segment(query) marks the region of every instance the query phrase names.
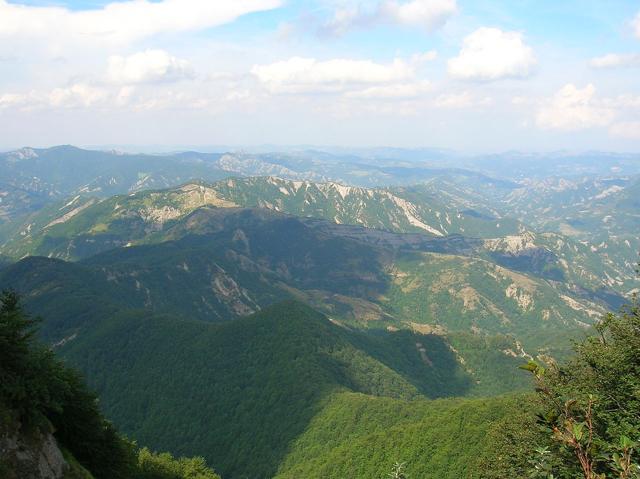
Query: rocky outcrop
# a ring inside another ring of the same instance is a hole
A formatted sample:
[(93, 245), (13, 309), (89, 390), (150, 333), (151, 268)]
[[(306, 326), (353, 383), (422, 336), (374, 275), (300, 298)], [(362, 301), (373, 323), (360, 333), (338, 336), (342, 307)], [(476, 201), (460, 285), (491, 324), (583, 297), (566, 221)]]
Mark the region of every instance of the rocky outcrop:
[(37, 433), (29, 436), (18, 432), (1, 431), (0, 436), (0, 475), (5, 479), (62, 479), (69, 468), (53, 435)]

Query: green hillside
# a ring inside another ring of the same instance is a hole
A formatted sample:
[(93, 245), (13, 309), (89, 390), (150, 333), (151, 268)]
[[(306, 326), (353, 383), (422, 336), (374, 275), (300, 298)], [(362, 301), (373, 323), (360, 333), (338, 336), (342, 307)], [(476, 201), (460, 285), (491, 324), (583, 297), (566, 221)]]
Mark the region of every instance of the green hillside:
[[(348, 391), (378, 397), (398, 398), (396, 408), (407, 408), (405, 420), (420, 416), (411, 410), (429, 410), (431, 403), (421, 400), (417, 404), (410, 401), (423, 397), (461, 396), (470, 393), (475, 385), (473, 379), (457, 361), (455, 355), (441, 337), (402, 334), (392, 341), (384, 341), (346, 330), (300, 303), (286, 302), (267, 309), (252, 317), (218, 325), (131, 313), (113, 317), (61, 346), (58, 351), (67, 360), (81, 368), (92, 386), (99, 392), (105, 413), (124, 431), (142, 443), (179, 454), (202, 455), (226, 478), (251, 477), (270, 477), (295, 460), (290, 452), (304, 446), (306, 436), (334, 421), (335, 402), (349, 397)], [(389, 464), (383, 458), (370, 464), (371, 470), (385, 471)], [(361, 407), (349, 400), (343, 406), (357, 416)], [(375, 434), (378, 418), (366, 419), (370, 433)], [(414, 346), (420, 340), (426, 353), (421, 356)], [(485, 412), (479, 411), (479, 417), (487, 424)], [(519, 361), (514, 359), (509, 366), (515, 368)], [(461, 408), (454, 401), (450, 408)], [(447, 470), (442, 462), (439, 471)], [(363, 473), (353, 477), (368, 477)]]
[[(566, 338), (582, 331), (607, 310), (590, 298), (581, 296), (564, 284), (499, 266), (485, 253), (473, 253), (478, 244), (459, 237), (430, 238), (419, 235), (402, 235), (287, 216), (266, 210), (203, 207), (144, 237), (149, 244), (113, 249), (73, 264), (52, 260), (26, 259), (0, 273), (0, 286), (12, 286), (31, 294), (29, 300), (40, 314), (48, 313), (52, 326), (45, 328), (45, 335), (60, 321), (74, 321), (93, 315), (98, 317), (117, 308), (137, 308), (207, 321), (223, 321), (245, 316), (279, 301), (294, 298), (308, 303), (346, 325), (368, 329), (402, 328), (445, 334), (472, 331), (481, 335), (507, 334), (522, 344), (505, 349), (505, 354), (535, 355), (566, 347)], [(60, 341), (66, 336), (54, 335), (51, 340)], [(548, 344), (549, 334), (558, 341)], [(59, 301), (65, 295), (73, 300)]]
[(340, 224), (351, 224), (401, 233), (419, 233), (431, 236), (444, 236), (450, 234), (463, 234), (473, 237), (495, 237), (516, 233), (523, 229), (519, 223), (467, 209), (452, 208), (441, 202), (435, 194), (429, 194), (417, 189), (370, 189), (346, 186), (335, 183), (318, 183), (288, 180), (270, 177), (230, 179), (211, 184), (193, 183), (169, 190), (145, 191), (101, 200), (80, 195), (41, 209), (27, 218), (2, 247), (5, 254), (18, 258), (28, 254), (60, 257), (64, 259), (79, 259), (110, 248), (141, 240), (147, 235), (203, 206), (239, 207), (257, 207), (300, 216), (323, 218)]
[[(138, 193), (113, 197), (105, 200), (77, 196), (68, 201), (44, 208), (27, 219), (0, 248), (3, 254), (16, 258), (32, 255), (50, 256), (70, 260), (79, 260), (117, 247), (163, 241), (168, 237), (175, 237), (174, 226), (199, 208), (210, 207), (257, 206), (271, 211), (326, 219), (332, 222), (375, 228), (382, 237), (385, 231), (404, 233), (420, 233), (400, 238), (387, 235), (386, 240), (401, 246), (433, 251), (438, 243), (429, 243), (429, 238), (438, 239), (442, 237), (446, 252), (479, 257), (512, 269), (553, 281), (585, 300), (603, 303), (614, 309), (624, 302), (623, 295), (638, 284), (628, 263), (629, 258), (599, 253), (594, 247), (558, 233), (534, 233), (485, 206), (475, 210), (461, 198), (453, 202), (454, 206), (446, 206), (428, 186), (388, 189), (370, 189), (343, 186), (335, 183), (317, 183), (268, 178), (229, 179), (210, 185), (195, 183), (172, 189)], [(463, 233), (468, 240), (460, 246), (455, 245), (455, 233)], [(374, 231), (359, 236), (375, 238)], [(343, 235), (349, 229), (333, 229)], [(468, 238), (483, 237), (482, 241)]]
[[(409, 328), (444, 334), (471, 330), (478, 334), (510, 334), (524, 346), (507, 347), (518, 355), (548, 353), (547, 346), (558, 347), (563, 338), (582, 331), (606, 309), (544, 279), (521, 274), (482, 259), (442, 252), (466, 246), (456, 238), (427, 240), (418, 247), (438, 251), (426, 253), (412, 252), (390, 246), (379, 246), (381, 233), (363, 228), (355, 238), (351, 228), (290, 217), (267, 211), (220, 208), (201, 208), (151, 237), (153, 244), (114, 249), (74, 264), (51, 260), (26, 259), (0, 273), (0, 286), (13, 286), (31, 294), (30, 302), (38, 306), (37, 313), (49, 313), (51, 324), (110, 312), (115, 307), (138, 308), (208, 321), (221, 321), (242, 317), (283, 299), (294, 298), (307, 302), (343, 323), (366, 329)], [(545, 344), (546, 334), (558, 338), (558, 344)], [(392, 235), (394, 241), (404, 241), (404, 235)], [(65, 295), (74, 299), (63, 302), (58, 298)], [(92, 312), (92, 302), (102, 305)]]
[(260, 207), (297, 215), (323, 218), (344, 224), (355, 224), (367, 227), (405, 233), (411, 232), (437, 236), (452, 234), (463, 234), (473, 237), (494, 237), (518, 232), (521, 227), (517, 221), (500, 217), (488, 212), (481, 214), (468, 207), (454, 207), (420, 187), (402, 188), (397, 187), (381, 188), (368, 188), (349, 186), (337, 183), (322, 183), (306, 181), (296, 181), (272, 177), (257, 177), (224, 180), (211, 185), (221, 196), (241, 206)]
[[(31, 279), (32, 283), (17, 281), (14, 285), (27, 292), (27, 309), (44, 314), (43, 335), (55, 344), (54, 351), (83, 372), (91, 387), (99, 392), (101, 407), (118, 428), (140, 443), (178, 455), (203, 455), (225, 478), (248, 477), (269, 477), (293, 467), (309, 468), (290, 451), (302, 451), (308, 434), (321, 433), (323, 425), (331, 424), (336, 402), (352, 396), (344, 393), (358, 393), (372, 399), (374, 417), (367, 427), (376, 432), (378, 415), (383, 426), (404, 416), (382, 419), (386, 412), (375, 413), (376, 397), (396, 398), (395, 406), (414, 418), (432, 408), (426, 398), (489, 394), (528, 387), (528, 378), (516, 369), (522, 360), (502, 353), (499, 348), (513, 344), (510, 340), (487, 342), (478, 337), (453, 336), (450, 341), (441, 336), (400, 331), (356, 331), (339, 325), (298, 302), (285, 302), (250, 317), (217, 324), (133, 311), (121, 291), (109, 289), (110, 282), (96, 280), (95, 273), (83, 265), (41, 258), (29, 258), (9, 268), (10, 277)], [(368, 463), (366, 471), (387, 471), (389, 457), (381, 457)], [(466, 470), (477, 449), (461, 456), (456, 471)], [(363, 408), (349, 399), (345, 405), (352, 420)], [(467, 403), (480, 408), (478, 421), (493, 417), (482, 410), (484, 401)], [(448, 466), (442, 463), (433, 470), (444, 475)], [(439, 426), (428, 433), (440, 438), (443, 429)], [(468, 430), (479, 435), (489, 423)], [(452, 432), (454, 438), (467, 433), (466, 428)], [(460, 408), (460, 402), (451, 402), (452, 412)], [(413, 428), (404, 440), (413, 443)], [(364, 449), (353, 449), (354, 454), (365, 454)], [(438, 415), (448, 402), (433, 411)], [(416, 428), (430, 427), (427, 420)]]
[(483, 456), (494, 452), (487, 438), (492, 432), (496, 423), (506, 416), (521, 414), (525, 397), (495, 398), (484, 400), (447, 400), (429, 401), (421, 400), (410, 402), (386, 398), (376, 398), (359, 394), (341, 393), (331, 397), (318, 415), (314, 417), (306, 431), (294, 442), (275, 477), (279, 479), (309, 478), (328, 479), (385, 477), (391, 472), (395, 463), (404, 463), (406, 476), (426, 479), (453, 478), (486, 478), (486, 470), (482, 460)]

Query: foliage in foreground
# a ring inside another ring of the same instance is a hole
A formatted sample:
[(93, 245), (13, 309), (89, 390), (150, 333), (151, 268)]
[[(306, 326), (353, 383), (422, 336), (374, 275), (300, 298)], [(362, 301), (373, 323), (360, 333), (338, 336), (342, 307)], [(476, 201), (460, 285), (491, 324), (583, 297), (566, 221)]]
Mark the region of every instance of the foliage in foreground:
[(138, 453), (138, 461), (137, 463), (139, 471), (136, 479), (219, 479), (221, 478), (210, 469), (209, 469), (204, 459), (200, 457), (190, 458), (175, 458), (169, 453), (154, 453), (146, 448), (141, 448)]
[(551, 364), (547, 368), (532, 361), (521, 367), (532, 373), (536, 383), (537, 397), (530, 402), (530, 412), (516, 417), (507, 417), (491, 439), (491, 451), (484, 459), (483, 478), (526, 477), (537, 479), (640, 479), (640, 342), (640, 305), (635, 297), (633, 302), (618, 314), (608, 314), (597, 327), (597, 335), (588, 338), (576, 345), (574, 357), (564, 365)]
[(620, 478), (627, 479), (640, 477), (640, 371), (640, 305), (635, 297), (633, 303), (618, 315), (608, 314), (597, 327), (599, 335), (589, 338), (576, 347), (576, 356), (564, 366), (551, 366), (548, 370), (533, 362), (524, 367), (531, 371), (537, 381), (537, 389), (544, 405), (540, 419), (551, 435), (551, 444), (538, 450), (539, 458), (533, 464), (540, 477), (569, 478), (579, 476), (588, 479)]
[(166, 454), (155, 455), (144, 449), (137, 452), (134, 444), (121, 437), (114, 428), (102, 415), (98, 407), (96, 396), (85, 385), (79, 374), (56, 359), (52, 351), (39, 344), (35, 339), (37, 322), (27, 316), (21, 308), (18, 296), (12, 292), (5, 292), (0, 295), (0, 401), (1, 411), (5, 411), (0, 418), (3, 427), (18, 426), (24, 434), (38, 431), (52, 432), (65, 451), (71, 465), (79, 463), (79, 468), (72, 468), (72, 472), (85, 469), (98, 479), (187, 479), (211, 479), (219, 477), (206, 467), (203, 459), (176, 459)]

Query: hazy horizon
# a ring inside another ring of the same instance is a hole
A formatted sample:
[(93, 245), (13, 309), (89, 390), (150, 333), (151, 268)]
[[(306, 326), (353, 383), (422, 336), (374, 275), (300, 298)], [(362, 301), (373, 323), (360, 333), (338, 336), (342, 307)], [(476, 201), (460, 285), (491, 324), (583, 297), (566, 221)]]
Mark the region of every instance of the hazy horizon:
[(186, 152), (211, 153), (242, 152), (252, 154), (309, 152), (316, 150), (320, 152), (353, 154), (372, 153), (387, 150), (410, 152), (437, 152), (452, 158), (458, 157), (468, 159), (476, 157), (518, 155), (525, 156), (529, 155), (550, 157), (559, 156), (610, 155), (632, 156), (640, 155), (640, 151), (585, 149), (512, 149), (477, 151), (442, 147), (424, 146), (407, 147), (403, 146), (382, 145), (359, 146), (355, 145), (307, 144), (228, 144), (224, 145), (206, 144), (182, 145), (178, 144), (164, 145), (140, 144), (75, 144), (71, 143), (45, 144), (32, 143), (12, 146), (0, 146), (0, 152), (9, 152), (24, 149), (48, 149), (68, 146), (85, 150), (100, 151), (114, 151), (126, 154), (155, 154), (159, 155)]

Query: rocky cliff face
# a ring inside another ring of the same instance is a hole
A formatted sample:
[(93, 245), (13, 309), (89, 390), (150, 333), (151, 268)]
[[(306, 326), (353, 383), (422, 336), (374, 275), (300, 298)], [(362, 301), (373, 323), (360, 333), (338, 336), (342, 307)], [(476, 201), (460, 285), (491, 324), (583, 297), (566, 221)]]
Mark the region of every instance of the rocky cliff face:
[(2, 430), (0, 434), (0, 476), (6, 479), (60, 479), (64, 476), (69, 467), (62, 454), (53, 435), (36, 433), (32, 437), (13, 431)]

